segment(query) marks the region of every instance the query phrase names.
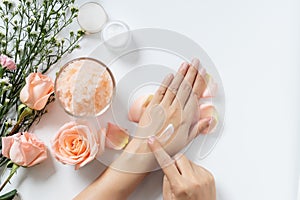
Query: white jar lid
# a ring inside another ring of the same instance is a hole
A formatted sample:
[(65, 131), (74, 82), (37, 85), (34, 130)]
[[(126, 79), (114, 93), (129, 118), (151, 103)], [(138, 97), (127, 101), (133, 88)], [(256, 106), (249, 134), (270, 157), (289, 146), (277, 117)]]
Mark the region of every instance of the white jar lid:
[(104, 27), (101, 34), (102, 36), (102, 38), (106, 45), (112, 48), (120, 48), (124, 47), (128, 44), (131, 37), (130, 30), (128, 26), (128, 25), (123, 22), (119, 21), (109, 21)]
[(89, 2), (80, 6), (77, 19), (80, 26), (80, 27), (88, 33), (96, 33), (100, 31), (105, 23), (107, 22), (108, 18), (106, 13), (104, 9), (100, 4), (93, 2)]

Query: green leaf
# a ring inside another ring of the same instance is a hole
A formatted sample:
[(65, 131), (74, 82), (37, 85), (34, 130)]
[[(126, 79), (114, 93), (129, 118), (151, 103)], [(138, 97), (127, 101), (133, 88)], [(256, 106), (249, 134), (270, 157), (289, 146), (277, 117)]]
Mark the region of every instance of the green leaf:
[(17, 194), (17, 190), (15, 189), (5, 194), (0, 196), (0, 200), (13, 200), (13, 199)]

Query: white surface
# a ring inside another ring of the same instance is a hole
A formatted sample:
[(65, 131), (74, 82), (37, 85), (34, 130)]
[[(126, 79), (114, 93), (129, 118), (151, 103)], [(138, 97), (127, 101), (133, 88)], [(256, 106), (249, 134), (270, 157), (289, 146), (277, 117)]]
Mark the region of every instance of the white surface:
[[(300, 108), (300, 62), (299, 58), (300, 48), (300, 2), (296, 0), (232, 0), (222, 1), (194, 0), (186, 1), (178, 0), (150, 1), (128, 0), (126, 1), (101, 1), (110, 18), (124, 21), (132, 28), (151, 27), (166, 28), (185, 34), (200, 44), (206, 51), (215, 63), (223, 80), (226, 96), (226, 120), (223, 135), (217, 146), (210, 156), (200, 163), (212, 171), (215, 175), (219, 200), (263, 200), (267, 199), (278, 200), (286, 199), (291, 200), (296, 199), (300, 167), (299, 159), (300, 145), (299, 128)], [(40, 165), (29, 169), (21, 169), (12, 181), (12, 186), (18, 188), (22, 199), (31, 200), (70, 199), (90, 183), (103, 170), (103, 166), (96, 160), (78, 171), (69, 166), (64, 166), (56, 162), (51, 156), (48, 160)], [(48, 144), (58, 129), (68, 118), (58, 106), (57, 102), (49, 107), (50, 112), (42, 119), (35, 132), (40, 138)], [(147, 200), (147, 196), (161, 196), (161, 186), (156, 182), (161, 180), (161, 172), (156, 172), (146, 179), (130, 199), (143, 199)], [(95, 42), (99, 42), (100, 34), (82, 41), (82, 50), (75, 53), (71, 56), (83, 56)]]

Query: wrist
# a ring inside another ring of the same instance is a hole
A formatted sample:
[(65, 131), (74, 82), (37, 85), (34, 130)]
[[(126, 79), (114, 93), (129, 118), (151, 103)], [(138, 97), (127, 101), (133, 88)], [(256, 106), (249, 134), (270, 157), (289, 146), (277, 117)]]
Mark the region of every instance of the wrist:
[(128, 173), (136, 173), (138, 174), (143, 173), (147, 173), (157, 169), (159, 167), (153, 154), (148, 146), (147, 139), (133, 138), (126, 147), (122, 153), (110, 166), (112, 169)]

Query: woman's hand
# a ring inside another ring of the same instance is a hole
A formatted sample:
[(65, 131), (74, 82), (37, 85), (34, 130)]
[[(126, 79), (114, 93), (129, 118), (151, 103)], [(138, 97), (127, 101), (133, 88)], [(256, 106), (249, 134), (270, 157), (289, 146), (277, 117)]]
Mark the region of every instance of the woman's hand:
[[(122, 171), (133, 173), (144, 173), (154, 170), (159, 166), (157, 166), (153, 155), (147, 144), (147, 139), (151, 136), (156, 136), (169, 154), (174, 155), (182, 149), (203, 130), (207, 129), (210, 125), (211, 117), (203, 119), (194, 124), (193, 123), (199, 107), (198, 101), (206, 87), (203, 73), (201, 73), (204, 69), (201, 67), (198, 59), (193, 59), (192, 64), (186, 63), (182, 64), (175, 76), (171, 75), (166, 77), (159, 88), (154, 95), (151, 101), (144, 112), (140, 120), (136, 131), (135, 136), (127, 146), (122, 154), (111, 166), (113, 168)], [(173, 130), (166, 133), (164, 133), (165, 128), (171, 125)]]
[(167, 154), (155, 137), (150, 137), (148, 143), (162, 169), (165, 174), (163, 181), (163, 199), (166, 200), (216, 200), (216, 192), (214, 178), (212, 174), (202, 167), (197, 165), (190, 161), (182, 154), (175, 155), (175, 161)]

